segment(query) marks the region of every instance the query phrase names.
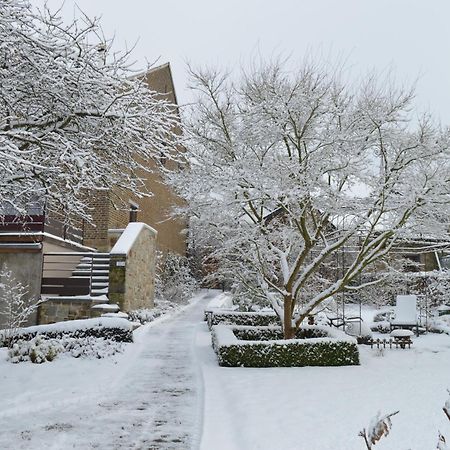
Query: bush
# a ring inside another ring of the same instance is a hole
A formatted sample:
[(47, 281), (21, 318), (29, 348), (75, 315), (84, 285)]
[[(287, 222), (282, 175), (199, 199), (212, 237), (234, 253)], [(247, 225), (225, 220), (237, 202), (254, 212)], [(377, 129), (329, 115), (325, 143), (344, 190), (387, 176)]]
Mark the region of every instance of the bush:
[(155, 289), (155, 294), (156, 298), (170, 301), (176, 303), (186, 303), (193, 295), (198, 286), (197, 282), (191, 272), (188, 258), (174, 253), (162, 254), (160, 251), (157, 256), (157, 265)]
[(8, 351), (8, 358), (11, 362), (16, 363), (26, 361), (30, 361), (33, 363), (41, 364), (47, 361), (52, 361), (56, 358), (57, 354), (63, 351), (64, 349), (60, 342), (54, 339), (45, 339), (39, 336), (27, 341), (21, 339), (14, 343)]
[(153, 321), (157, 318), (171, 311), (174, 311), (180, 305), (161, 299), (157, 299), (155, 301), (155, 305), (152, 309), (145, 308), (129, 311), (128, 315), (131, 321), (138, 322), (142, 325)]
[(60, 339), (47, 339), (41, 336), (38, 336), (28, 341), (24, 340), (19, 340), (12, 345), (8, 352), (8, 359), (13, 363), (28, 361), (39, 364), (52, 361), (60, 354), (64, 353), (75, 358), (83, 357), (98, 359), (108, 357), (123, 351), (123, 344), (112, 340), (90, 337), (80, 338), (64, 337)]
[(244, 326), (250, 326), (261, 327), (261, 326), (282, 325), (279, 318), (275, 313), (249, 312), (244, 312), (226, 311), (228, 312), (212, 311), (207, 318), (209, 329), (216, 325), (222, 324), (226, 324)]
[(359, 353), (356, 340), (347, 336), (342, 332), (324, 327), (310, 326), (301, 327), (295, 339), (287, 340), (279, 339), (282, 334), (281, 327), (260, 327), (256, 328), (219, 325), (212, 327), (212, 337), (213, 347), (217, 355), (220, 366), (231, 367), (269, 367), (332, 366), (359, 365)]
[[(16, 342), (20, 340), (28, 341), (38, 336), (48, 339), (60, 339), (64, 337), (81, 338), (85, 338), (89, 337), (96, 338), (102, 338), (119, 342), (133, 342), (133, 326), (128, 320), (120, 318), (96, 318), (92, 319), (75, 320), (47, 325), (42, 325), (19, 329), (15, 334), (12, 343)], [(10, 340), (7, 329), (0, 333), (0, 347), (8, 345)]]

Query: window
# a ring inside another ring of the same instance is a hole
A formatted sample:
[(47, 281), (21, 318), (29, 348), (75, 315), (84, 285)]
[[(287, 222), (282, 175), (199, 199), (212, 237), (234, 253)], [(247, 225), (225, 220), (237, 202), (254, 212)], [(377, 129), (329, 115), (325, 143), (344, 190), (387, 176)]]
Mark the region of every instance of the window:
[(129, 222), (137, 222), (137, 218), (139, 207), (138, 205), (132, 202), (130, 202), (129, 218)]

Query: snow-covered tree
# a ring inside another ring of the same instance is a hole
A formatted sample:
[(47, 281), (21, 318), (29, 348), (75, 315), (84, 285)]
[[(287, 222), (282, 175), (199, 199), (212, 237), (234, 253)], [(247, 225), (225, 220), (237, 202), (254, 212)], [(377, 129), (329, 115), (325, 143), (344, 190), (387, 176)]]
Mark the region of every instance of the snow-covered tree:
[(4, 266), (0, 273), (0, 326), (6, 330), (2, 332), (2, 338), (9, 344), (11, 344), (19, 328), (23, 326), (31, 315), (35, 312), (40, 303), (40, 299), (29, 298), (27, 286), (25, 286), (14, 277), (11, 270)]
[[(383, 260), (397, 242), (424, 236), (436, 238), (447, 236), (449, 177), (449, 134), (425, 115), (415, 122), (412, 111), (413, 90), (398, 89), (388, 80), (371, 76), (357, 84), (346, 82), (338, 71), (306, 61), (296, 71), (286, 72), (280, 62), (264, 64), (238, 77), (207, 69), (193, 72), (193, 87), (198, 93), (198, 99), (187, 116), (189, 167), (181, 174), (172, 174), (172, 182), (188, 202), (190, 214), (195, 216), (204, 241), (212, 247), (209, 257), (217, 262), (219, 273), (231, 280), (258, 280), (251, 287), (256, 295), (267, 298), (282, 321), (286, 338), (291, 338), (310, 312), (325, 300), (344, 290), (360, 290), (359, 276), (366, 267), (376, 264), (383, 265)], [(340, 263), (345, 248), (345, 264)]]
[(186, 303), (192, 296), (198, 286), (196, 281), (192, 274), (188, 258), (172, 252), (163, 253), (158, 251), (157, 258), (157, 265), (155, 291), (156, 298), (176, 303)]
[(67, 24), (56, 14), (47, 9), (37, 12), (27, 0), (1, 0), (0, 5), (0, 204), (2, 211), (27, 212), (26, 205), (32, 202), (47, 202), (51, 209), (89, 217), (86, 191), (114, 186), (130, 189), (136, 193), (146, 195), (142, 181), (150, 164), (142, 162), (157, 156), (169, 156), (176, 137), (174, 131), (178, 124), (178, 115), (175, 107), (150, 90), (143, 77), (138, 76), (132, 68), (128, 52), (119, 53), (112, 50), (112, 41), (105, 40), (98, 22), (82, 15), (80, 19)]

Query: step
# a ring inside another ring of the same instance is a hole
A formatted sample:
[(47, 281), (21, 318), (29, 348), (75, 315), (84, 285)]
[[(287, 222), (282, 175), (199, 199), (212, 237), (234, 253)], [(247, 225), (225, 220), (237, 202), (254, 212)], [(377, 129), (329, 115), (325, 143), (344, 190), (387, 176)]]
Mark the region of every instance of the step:
[(108, 294), (109, 288), (107, 287), (103, 288), (96, 288), (91, 289), (91, 295), (101, 295)]
[(92, 267), (98, 268), (102, 268), (106, 269), (110, 267), (109, 264), (97, 264), (81, 263), (76, 266), (76, 267), (82, 269), (83, 268), (89, 269)]

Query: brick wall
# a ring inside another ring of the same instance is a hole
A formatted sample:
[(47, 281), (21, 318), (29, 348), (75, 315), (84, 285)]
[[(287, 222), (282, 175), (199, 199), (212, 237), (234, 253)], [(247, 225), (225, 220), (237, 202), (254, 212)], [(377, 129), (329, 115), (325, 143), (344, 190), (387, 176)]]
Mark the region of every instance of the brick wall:
[(90, 193), (88, 203), (90, 210), (90, 214), (92, 218), (92, 223), (85, 222), (84, 227), (84, 232), (83, 245), (95, 248), (101, 251), (108, 251), (108, 234), (110, 207), (110, 199), (108, 190), (102, 189), (104, 190), (97, 190)]
[[(157, 245), (158, 249), (164, 251), (170, 251), (185, 255), (187, 250), (186, 235), (183, 231), (187, 229), (187, 221), (178, 218), (174, 219), (170, 218), (171, 209), (175, 205), (182, 205), (182, 200), (163, 182), (161, 176), (156, 169), (151, 173), (141, 171), (138, 175), (145, 180), (146, 191), (155, 194), (151, 197), (139, 198), (124, 190), (115, 189), (113, 198), (117, 198), (109, 213), (109, 228), (125, 228), (129, 221), (129, 206), (131, 201), (139, 206), (137, 221), (147, 224), (158, 231)], [(169, 63), (149, 71), (145, 76), (150, 89), (160, 93), (162, 97), (176, 104), (176, 97)], [(169, 162), (169, 168), (177, 169), (176, 164)], [(154, 169), (154, 165), (149, 161), (146, 166)], [(178, 128), (176, 132), (181, 133)]]

